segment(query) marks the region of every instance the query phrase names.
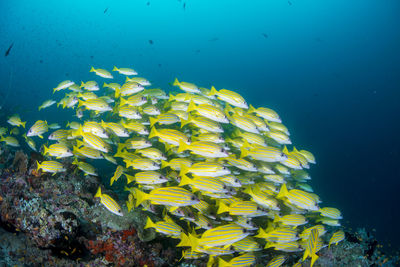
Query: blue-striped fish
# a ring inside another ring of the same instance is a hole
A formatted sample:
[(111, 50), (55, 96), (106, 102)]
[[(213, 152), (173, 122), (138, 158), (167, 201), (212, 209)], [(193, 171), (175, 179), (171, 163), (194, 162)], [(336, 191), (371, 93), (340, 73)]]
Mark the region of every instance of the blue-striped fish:
[(325, 208), (321, 208), (318, 210), (322, 216), (327, 217), (329, 218), (339, 220), (337, 219), (342, 219), (341, 212), (337, 208), (329, 207), (323, 207)]
[(193, 205), (199, 202), (198, 198), (192, 193), (183, 188), (179, 187), (161, 187), (151, 191), (149, 194), (145, 193), (135, 188), (136, 207), (145, 201), (150, 200), (152, 204), (161, 205), (174, 206), (178, 207), (179, 206), (188, 206)]
[(252, 253), (245, 253), (241, 255), (233, 258), (228, 261), (226, 261), (221, 258), (218, 259), (218, 261), (219, 267), (245, 267), (250, 266), (254, 264), (256, 260), (255, 255)]
[(117, 215), (122, 216), (123, 216), (122, 210), (118, 203), (112, 198), (108, 195), (106, 194), (102, 194), (101, 189), (100, 187), (99, 187), (97, 192), (94, 197), (97, 198), (97, 197), (100, 198), (100, 203), (104, 205), (109, 211)]
[(158, 172), (154, 171), (143, 171), (135, 174), (134, 176), (127, 174), (126, 175), (129, 184), (130, 183), (134, 181), (139, 184), (161, 184), (167, 182), (168, 180), (167, 178)]
[(29, 137), (36, 136), (40, 136), (38, 137), (42, 138), (44, 137), (42, 135), (48, 131), (48, 126), (47, 121), (39, 120), (37, 121), (36, 121), (32, 127), (28, 130), (27, 135)]
[(155, 223), (148, 216), (144, 229), (150, 228), (154, 228), (156, 232), (175, 238), (179, 238), (182, 232), (183, 231), (181, 227), (175, 223), (172, 219), (167, 216), (165, 216), (163, 221), (159, 221)]
[(182, 177), (181, 175), (181, 180), (179, 186), (189, 185), (194, 189), (209, 192), (218, 193), (222, 193), (227, 192), (227, 187), (223, 182), (216, 178), (212, 177), (196, 176), (192, 179), (185, 175), (183, 175)]
[(259, 116), (269, 121), (281, 123), (282, 122), (278, 114), (273, 110), (268, 108), (262, 107), (255, 109), (251, 104), (248, 110), (249, 113), (255, 113)]
[(188, 242), (185, 244), (181, 244), (184, 246), (191, 246), (192, 250), (196, 251), (200, 247), (214, 247), (225, 246), (230, 245), (248, 236), (250, 233), (249, 231), (235, 224), (230, 223), (223, 225), (207, 230), (199, 237), (189, 234)]
[(183, 166), (181, 167), (180, 176), (182, 176), (188, 173), (192, 173), (193, 175), (200, 176), (216, 177), (226, 175), (231, 173), (229, 169), (216, 162), (199, 162), (194, 164), (190, 167)]
[(330, 245), (333, 244), (337, 245), (337, 244), (345, 239), (345, 233), (341, 230), (338, 231), (334, 233), (333, 234), (329, 241), (329, 247), (330, 249)]
[(220, 100), (225, 101), (225, 102), (234, 106), (246, 109), (248, 109), (248, 106), (245, 100), (242, 96), (235, 92), (229, 90), (223, 89), (217, 91), (214, 86), (212, 86), (210, 92), (208, 94), (213, 96), (216, 95)]
[(319, 208), (317, 203), (315, 199), (310, 193), (300, 190), (297, 189), (287, 190), (286, 184), (282, 184), (279, 194), (276, 197), (279, 199), (283, 199), (284, 201), (306, 210), (317, 211)]
[(40, 169), (44, 172), (52, 173), (54, 175), (59, 172), (63, 172), (66, 171), (62, 164), (56, 161), (44, 161), (40, 164), (37, 160), (37, 171), (41, 170)]
[(207, 104), (203, 104), (197, 105), (192, 101), (191, 101), (188, 107), (187, 112), (191, 112), (194, 111), (200, 115), (207, 118), (220, 123), (229, 123), (229, 121), (227, 117), (224, 113), (223, 111), (212, 105)]
[(291, 228), (283, 227), (280, 227), (276, 228), (270, 228), (271, 230), (270, 231), (262, 229), (262, 228), (259, 229), (259, 233), (254, 237), (262, 238), (267, 240), (271, 242), (282, 243), (292, 242), (298, 240), (299, 238), (297, 234), (297, 231)]
[(177, 130), (171, 129), (157, 129), (154, 127), (152, 127), (148, 138), (158, 137), (158, 138), (167, 143), (175, 146), (179, 146), (179, 142), (183, 142), (187, 144), (190, 144), (190, 138), (189, 138), (183, 133)]
[(117, 71), (119, 73), (127, 76), (136, 75), (138, 74), (134, 69), (130, 68), (118, 68), (115, 66), (114, 66), (112, 71)]
[(258, 243), (253, 238), (248, 236), (249, 237), (247, 237), (232, 244), (232, 245), (234, 248), (236, 250), (240, 252), (249, 252), (258, 251), (262, 249)]
[(177, 78), (176, 78), (173, 83), (173, 86), (177, 86), (182, 90), (186, 92), (193, 93), (201, 93), (201, 92), (197, 86), (195, 84), (186, 82), (179, 82)]
[(55, 93), (57, 91), (63, 90), (69, 87), (70, 87), (75, 84), (74, 82), (69, 80), (66, 80), (60, 83), (53, 89), (53, 93)]
[(311, 259), (311, 264), (310, 266), (312, 267), (317, 259), (318, 259), (318, 255), (316, 254), (317, 250), (318, 239), (319, 237), (319, 233), (317, 229), (312, 229), (307, 240), (306, 239), (305, 251), (303, 257), (303, 261), (308, 257), (312, 258)]
[(286, 261), (286, 257), (283, 255), (279, 255), (277, 256), (276, 256), (269, 261), (266, 266), (269, 267), (277, 267), (282, 266), (285, 261)]
[(181, 153), (186, 150), (190, 150), (192, 152), (191, 153), (210, 158), (216, 158), (227, 157), (228, 155), (227, 151), (222, 147), (218, 144), (212, 142), (202, 141), (196, 141), (189, 144), (182, 142), (179, 143), (179, 147), (177, 151), (179, 153)]
[(101, 77), (106, 78), (112, 79), (113, 78), (112, 74), (108, 71), (104, 69), (99, 69), (101, 68), (96, 69), (92, 67), (91, 66), (90, 72), (94, 72), (97, 75)]

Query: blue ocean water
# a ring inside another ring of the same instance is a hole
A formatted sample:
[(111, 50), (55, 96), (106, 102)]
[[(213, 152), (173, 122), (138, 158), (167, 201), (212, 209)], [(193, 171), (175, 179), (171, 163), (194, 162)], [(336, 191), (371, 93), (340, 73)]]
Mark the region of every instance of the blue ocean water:
[[(203, 1), (193, 0), (80, 1), (0, 1), (0, 100), (2, 119), (17, 111), (28, 123), (40, 119), (63, 123), (71, 119), (71, 113), (53, 107), (39, 113), (36, 107), (50, 97), (52, 89), (62, 80), (69, 79), (79, 82), (91, 79), (94, 75), (88, 72), (91, 66), (111, 69), (114, 65), (132, 67), (158, 87), (169, 89), (174, 77), (206, 87), (226, 88), (240, 92), (252, 105), (270, 107), (278, 112), (291, 133), (291, 138), (296, 147), (312, 151), (317, 159), (317, 165), (311, 168), (312, 186), (325, 205), (338, 207), (344, 215), (343, 223), (349, 227), (366, 227), (386, 247), (400, 248), (399, 208), (400, 148), (399, 134), (400, 96), (400, 2), (393, 0), (314, 1), (306, 0), (243, 1), (235, 0)], [(8, 56), (3, 55), (13, 42), (13, 46)]]

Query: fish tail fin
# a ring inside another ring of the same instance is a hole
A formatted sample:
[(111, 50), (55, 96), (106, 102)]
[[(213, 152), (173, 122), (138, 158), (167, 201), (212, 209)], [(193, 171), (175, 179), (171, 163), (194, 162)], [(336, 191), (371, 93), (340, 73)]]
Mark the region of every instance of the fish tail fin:
[(109, 85), (105, 82), (104, 81), (103, 87), (108, 87)]
[(78, 106), (76, 107), (80, 108), (79, 107), (83, 106), (84, 102), (82, 100), (78, 100)]
[(48, 152), (48, 147), (45, 146), (47, 145), (43, 145), (44, 152), (43, 153), (45, 156)]
[(72, 163), (73, 165), (77, 165), (79, 163), (77, 158), (75, 158)]
[(40, 168), (41, 170), (41, 166), (39, 162), (37, 161), (36, 160), (37, 166), (36, 172), (37, 170), (38, 172)]
[(151, 217), (147, 217), (146, 223), (144, 227), (144, 229), (153, 228), (155, 227), (155, 225), (150, 218)]
[(25, 128), (26, 122), (21, 122), (22, 127)]
[(80, 88), (84, 87), (85, 85), (86, 84), (82, 81), (81, 80)]
[(152, 127), (150, 133), (148, 137), (149, 139), (154, 137), (158, 136), (158, 133), (156, 128), (154, 127)]
[(135, 207), (137, 207), (144, 202), (147, 198), (147, 194), (143, 192), (138, 189), (135, 188), (135, 199), (136, 197)]
[(176, 100), (176, 96), (172, 95), (174, 94), (169, 94), (169, 98), (168, 101), (171, 102), (175, 100)]
[(180, 243), (177, 244), (177, 247), (189, 247), (191, 246), (188, 235), (186, 235), (186, 234), (182, 232), (180, 238), (181, 236), (181, 240)]
[(119, 98), (120, 97), (121, 89), (118, 87), (116, 87), (115, 90), (115, 98)]
[(219, 201), (219, 207), (217, 213), (218, 214), (222, 213), (227, 212), (229, 211), (229, 207), (224, 203), (225, 202)]
[(112, 70), (113, 71), (118, 71), (119, 70), (115, 65)]
[(102, 194), (101, 192), (101, 188), (100, 185), (94, 197), (96, 198), (97, 197), (101, 198)]
[(125, 145), (121, 143), (118, 144), (116, 155), (115, 153), (114, 157), (121, 157), (123, 152), (123, 150), (125, 147)]
[(280, 198), (281, 198), (285, 197), (288, 193), (288, 191), (285, 183), (283, 183), (277, 196), (275, 197), (279, 199)]
[(181, 169), (179, 175), (180, 176), (182, 177), (183, 176), (187, 173), (189, 172), (189, 168), (183, 165), (181, 165)]
[(120, 107), (125, 105), (129, 102), (128, 101), (121, 97), (120, 100), (119, 108)]
[(127, 178), (127, 182), (128, 184), (134, 181), (135, 179), (135, 177), (131, 175), (127, 174), (125, 174), (126, 178)]
[(213, 86), (212, 86), (210, 91), (209, 94), (210, 95), (212, 96), (217, 94), (217, 91), (215, 87)]
[(158, 120), (157, 118), (150, 117), (149, 121), (150, 119), (150, 127), (153, 127), (154, 125)]
[(190, 123), (192, 120), (192, 118), (190, 114), (189, 113), (188, 118), (189, 119), (185, 120), (181, 118), (181, 128), (182, 128), (186, 125)]
[(316, 253), (313, 253), (311, 256), (311, 265), (310, 266), (312, 267), (313, 266), (315, 262), (319, 257)]
[(273, 222), (274, 223), (278, 223), (280, 221), (280, 217), (277, 215), (275, 215)]
[(179, 86), (180, 83), (179, 82), (177, 78), (176, 77), (173, 83), (173, 86)]
[(250, 104), (248, 111), (248, 113), (253, 113), (257, 110), (254, 108), (255, 107)]
[(92, 66), (89, 72), (95, 72), (95, 69), (92, 67), (94, 66)]
[(249, 155), (249, 151), (246, 149), (244, 145), (240, 147), (241, 155), (240, 153), (240, 158), (243, 158)]
[(190, 245), (192, 249), (192, 251), (196, 250), (199, 245), (199, 238), (198, 238), (192, 234), (189, 233), (188, 236), (188, 240), (189, 238)]
[(285, 145), (282, 151), (284, 154), (289, 155), (290, 154), (286, 146)]
[(226, 261), (221, 258), (218, 258), (218, 266), (221, 267), (226, 267), (233, 266), (228, 262)]
[(188, 145), (182, 141), (180, 139), (179, 145), (177, 151), (178, 154), (181, 153), (189, 148), (189, 145)]
[(192, 111), (196, 110), (197, 107), (196, 106), (194, 102), (192, 101), (191, 100), (188, 106), (187, 111), (188, 113)]
[(192, 181), (187, 175), (182, 175), (181, 178), (181, 182), (180, 180), (179, 186), (182, 186), (187, 185), (193, 182)]
[(169, 162), (165, 161), (166, 160), (161, 160), (161, 169), (165, 168), (169, 166)]

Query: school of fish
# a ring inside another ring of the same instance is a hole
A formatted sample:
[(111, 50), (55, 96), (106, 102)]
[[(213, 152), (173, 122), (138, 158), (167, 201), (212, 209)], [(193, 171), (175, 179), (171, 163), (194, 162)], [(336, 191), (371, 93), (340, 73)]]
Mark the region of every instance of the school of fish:
[[(344, 232), (339, 230), (332, 234), (328, 244), (324, 236), (328, 229), (340, 226), (341, 212), (334, 207), (321, 207), (321, 201), (307, 182), (311, 178), (307, 171), (316, 161), (312, 153), (292, 146), (289, 132), (276, 112), (270, 108), (249, 106), (241, 95), (231, 90), (199, 87), (192, 83), (175, 80), (173, 86), (179, 88), (182, 92), (168, 94), (159, 88), (148, 88), (152, 85), (147, 79), (136, 76), (137, 72), (130, 68), (113, 68), (113, 72), (92, 67), (89, 71), (104, 79), (125, 79), (121, 84), (105, 80), (102, 88), (96, 80), (77, 83), (69, 80), (61, 82), (53, 91), (53, 97), (43, 102), (38, 109), (47, 109), (54, 105), (60, 108), (73, 110), (76, 119), (63, 127), (56, 123), (50, 124), (44, 119), (28, 124), (30, 128), (23, 134), (26, 124), (16, 113), (6, 121), (13, 127), (0, 127), (0, 141), (11, 147), (19, 147), (21, 136), (32, 150), (41, 152), (46, 160), (37, 163), (37, 170), (54, 175), (67, 170), (60, 159), (70, 158), (73, 165), (85, 175), (98, 175), (99, 171), (89, 163), (95, 160), (105, 160), (115, 165), (115, 173), (110, 179), (110, 185), (124, 178), (125, 188), (129, 193), (125, 210), (140, 209), (156, 214), (163, 219), (155, 222), (148, 216), (145, 228), (152, 228), (160, 234), (179, 240), (178, 246), (183, 248), (182, 258), (189, 259), (208, 257), (208, 266), (250, 266), (255, 264), (257, 257), (266, 249), (278, 251), (277, 255), (266, 266), (281, 266), (286, 260), (285, 252), (303, 252), (303, 257), (293, 266), (301, 266), (301, 262), (310, 257), (312, 266), (318, 258), (317, 251), (328, 245), (337, 244), (345, 238)], [(95, 196), (105, 208), (117, 216), (124, 216), (121, 204), (99, 188)], [(36, 141), (41, 139), (46, 140), (39, 150)]]

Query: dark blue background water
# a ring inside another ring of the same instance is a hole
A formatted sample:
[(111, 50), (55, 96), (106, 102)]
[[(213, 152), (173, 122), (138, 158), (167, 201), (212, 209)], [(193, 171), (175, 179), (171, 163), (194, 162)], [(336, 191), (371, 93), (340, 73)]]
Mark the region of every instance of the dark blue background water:
[[(315, 154), (318, 164), (312, 168), (312, 185), (327, 206), (336, 206), (342, 210), (345, 224), (354, 227), (365, 227), (371, 231), (375, 227), (378, 240), (386, 246), (391, 243), (398, 248), (400, 235), (399, 188), (400, 143), (399, 138), (400, 118), (400, 6), (399, 1), (381, 0), (372, 1), (362, 0), (344, 1), (340, 0), (312, 1), (287, 0), (239, 1), (230, 0), (208, 1), (193, 0), (107, 1), (78, 1), (4, 1), (0, 2), (0, 104), (4, 105), (2, 112), (12, 112), (16, 109), (31, 125), (35, 119), (47, 118), (50, 122), (69, 120), (71, 113), (61, 113), (53, 107), (40, 113), (36, 112), (37, 106), (50, 97), (52, 88), (65, 78), (77, 81), (93, 79), (93, 74), (88, 72), (91, 66), (111, 69), (113, 65), (132, 67), (158, 87), (167, 88), (175, 77), (207, 87), (212, 85), (237, 91), (256, 106), (267, 106), (278, 111), (292, 134), (292, 141), (299, 148), (308, 149)], [(13, 41), (14, 45), (8, 57), (4, 57), (4, 53)]]

